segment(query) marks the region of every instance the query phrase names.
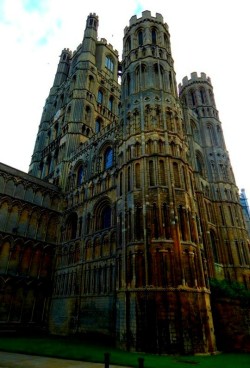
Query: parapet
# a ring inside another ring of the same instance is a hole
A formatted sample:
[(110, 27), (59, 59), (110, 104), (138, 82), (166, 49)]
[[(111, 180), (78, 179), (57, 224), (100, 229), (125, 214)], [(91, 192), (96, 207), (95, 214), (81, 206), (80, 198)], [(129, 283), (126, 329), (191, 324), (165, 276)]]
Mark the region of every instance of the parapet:
[(69, 57), (70, 59), (72, 56), (72, 51), (68, 48), (64, 48), (62, 51), (60, 56), (62, 57), (62, 55), (67, 54)]
[(202, 71), (199, 77), (197, 72), (193, 72), (191, 73), (191, 77), (189, 80), (187, 76), (185, 76), (182, 80), (182, 84), (181, 82), (178, 86), (179, 88), (179, 92), (180, 92), (187, 86), (193, 83), (194, 82), (209, 82), (207, 83), (211, 84), (211, 79), (203, 72)]
[(113, 52), (117, 55), (118, 55), (118, 51), (112, 47), (114, 46), (107, 42), (107, 39), (103, 38), (101, 38), (100, 43), (106, 45), (109, 49), (109, 50)]
[[(151, 11), (146, 10), (142, 12), (142, 16), (138, 18), (137, 19), (137, 15), (132, 16), (130, 19), (129, 23), (129, 27), (125, 27), (124, 32), (125, 35), (128, 29), (128, 28), (136, 24), (139, 20), (142, 21), (147, 19), (151, 19), (159, 22), (164, 23), (164, 21), (163, 17), (160, 13), (156, 13), (156, 15), (154, 18), (151, 14)], [(168, 26), (165, 22), (165, 26), (168, 30)]]

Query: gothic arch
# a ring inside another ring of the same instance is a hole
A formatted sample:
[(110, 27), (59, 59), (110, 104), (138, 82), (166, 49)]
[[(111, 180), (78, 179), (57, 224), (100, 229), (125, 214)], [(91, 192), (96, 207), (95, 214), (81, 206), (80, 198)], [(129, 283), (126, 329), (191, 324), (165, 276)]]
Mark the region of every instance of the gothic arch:
[(108, 197), (104, 197), (99, 201), (95, 204), (93, 211), (95, 219), (95, 230), (103, 230), (109, 228), (113, 225), (113, 221), (112, 206), (110, 199)]
[(201, 152), (200, 151), (196, 151), (195, 155), (196, 159), (196, 168), (198, 172), (201, 176), (204, 176), (205, 174), (205, 168), (203, 156)]
[(83, 184), (84, 176), (84, 167), (83, 162), (84, 161), (80, 160), (75, 164), (73, 171), (75, 175), (75, 185), (78, 187), (82, 185)]
[(68, 241), (76, 238), (77, 234), (77, 230), (78, 216), (76, 212), (73, 212), (68, 215), (66, 220), (65, 223), (65, 241)]

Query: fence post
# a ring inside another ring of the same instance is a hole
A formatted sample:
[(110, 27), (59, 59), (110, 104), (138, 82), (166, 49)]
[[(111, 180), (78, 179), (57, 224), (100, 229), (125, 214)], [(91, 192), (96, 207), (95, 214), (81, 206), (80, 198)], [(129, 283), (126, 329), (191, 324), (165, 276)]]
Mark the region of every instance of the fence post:
[(104, 368), (109, 368), (110, 358), (110, 353), (104, 353)]
[(138, 368), (144, 368), (144, 358), (138, 358)]

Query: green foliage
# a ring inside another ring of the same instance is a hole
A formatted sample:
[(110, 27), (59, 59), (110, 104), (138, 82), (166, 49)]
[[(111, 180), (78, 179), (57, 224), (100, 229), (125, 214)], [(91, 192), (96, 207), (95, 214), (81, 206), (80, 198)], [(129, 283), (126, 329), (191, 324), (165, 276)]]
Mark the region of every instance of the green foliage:
[(250, 303), (250, 291), (246, 289), (244, 285), (240, 283), (235, 281), (231, 282), (232, 281), (226, 280), (210, 279), (210, 286), (212, 294), (212, 298), (214, 296), (219, 298), (220, 297), (224, 297), (234, 299), (236, 299), (240, 301)]

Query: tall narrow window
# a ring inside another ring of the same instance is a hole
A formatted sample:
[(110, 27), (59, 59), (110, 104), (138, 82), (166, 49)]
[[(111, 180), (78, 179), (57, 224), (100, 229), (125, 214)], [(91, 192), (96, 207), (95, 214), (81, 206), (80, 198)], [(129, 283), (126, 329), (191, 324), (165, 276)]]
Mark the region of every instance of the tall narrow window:
[(159, 184), (162, 185), (166, 185), (165, 174), (164, 162), (165, 161), (161, 160), (159, 162)]
[(158, 209), (155, 203), (153, 205), (153, 219), (154, 229), (154, 233), (153, 235), (156, 240), (159, 236), (159, 224), (158, 213)]
[(173, 87), (172, 76), (171, 71), (169, 71), (169, 83), (170, 89), (172, 92)]
[(113, 111), (113, 103), (114, 99), (112, 95), (109, 99), (109, 102), (108, 107), (111, 112)]
[(231, 225), (234, 226), (235, 224), (234, 225), (234, 220), (232, 212), (231, 206), (228, 206), (229, 214), (230, 215)]
[(170, 210), (166, 203), (164, 203), (163, 206), (163, 225), (165, 233), (166, 240), (171, 238), (171, 234), (170, 217)]
[(77, 186), (80, 186), (83, 182), (84, 172), (82, 164), (78, 169), (77, 174)]
[(154, 29), (153, 28), (151, 33), (152, 39), (152, 44), (155, 45), (156, 43), (156, 30)]
[(195, 92), (194, 91), (190, 91), (190, 98), (191, 96), (192, 105), (195, 106), (196, 102), (195, 96)]
[(199, 174), (203, 176), (204, 174), (204, 166), (203, 159), (200, 153), (198, 152), (196, 152), (196, 158), (197, 170)]
[(215, 235), (213, 231), (211, 231), (210, 234), (211, 243), (212, 251), (215, 263), (219, 263), (219, 261), (217, 247)]
[(131, 169), (132, 168), (128, 167), (127, 176), (127, 186), (129, 192), (131, 189)]
[(140, 170), (140, 165), (138, 162), (135, 166), (135, 182), (136, 188), (140, 188), (141, 187), (141, 183)]
[(130, 75), (128, 72), (127, 77), (127, 96), (129, 96), (131, 91), (130, 90), (131, 86), (130, 81)]
[(105, 65), (107, 68), (108, 69), (112, 72), (113, 72), (114, 68), (114, 64), (112, 59), (110, 58), (112, 57), (107, 56), (105, 61)]
[(141, 29), (138, 33), (138, 42), (139, 46), (142, 46), (143, 44), (143, 34)]
[(108, 206), (103, 209), (101, 217), (102, 217), (102, 229), (103, 229), (107, 228), (111, 226), (111, 208), (112, 207)]
[(150, 161), (149, 162), (149, 184), (150, 186), (154, 186), (155, 184), (155, 179), (154, 164), (152, 160)]
[(122, 213), (120, 213), (119, 216), (119, 242), (121, 246), (122, 243), (122, 228), (123, 230), (122, 221)]
[(205, 90), (206, 89), (202, 88), (200, 90), (200, 95), (202, 104), (205, 104), (206, 100), (205, 95)]
[(100, 89), (98, 92), (97, 101), (100, 105), (101, 104), (103, 103), (103, 93)]
[(243, 264), (242, 257), (242, 255), (239, 243), (238, 241), (235, 241), (235, 244), (238, 257), (239, 263), (239, 264)]
[(105, 152), (104, 157), (104, 168), (106, 169), (110, 169), (108, 168), (112, 167), (113, 163), (113, 151), (111, 147), (108, 147)]
[(142, 238), (142, 208), (140, 206), (136, 206), (135, 217), (135, 235), (138, 240)]
[(122, 188), (123, 190), (123, 175), (124, 174), (120, 173), (120, 182), (119, 189), (120, 187), (119, 192), (120, 196), (121, 196), (123, 192)]
[(99, 118), (97, 118), (95, 124), (95, 132), (98, 133), (100, 132), (101, 128), (101, 119)]
[(127, 51), (130, 51), (131, 49), (131, 37), (129, 36), (126, 41), (126, 45), (125, 43), (126, 46), (125, 47)]
[(180, 188), (181, 184), (180, 186), (180, 181), (179, 168), (177, 163), (175, 161), (173, 164), (173, 169), (174, 181), (175, 187)]

